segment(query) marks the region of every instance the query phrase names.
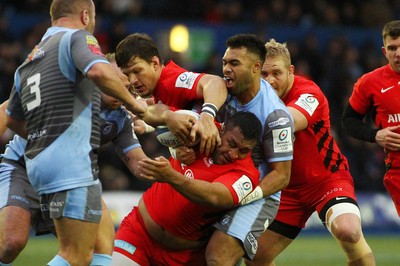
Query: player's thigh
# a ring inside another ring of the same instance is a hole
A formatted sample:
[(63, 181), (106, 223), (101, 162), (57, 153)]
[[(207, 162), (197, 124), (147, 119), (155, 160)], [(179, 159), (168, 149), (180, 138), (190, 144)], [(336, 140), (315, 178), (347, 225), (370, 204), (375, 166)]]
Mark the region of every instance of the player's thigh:
[(50, 216), (54, 221), (55, 226), (60, 245), (60, 249), (62, 250), (67, 247), (69, 251), (78, 254), (83, 254), (93, 251), (102, 214), (101, 191), (101, 184), (99, 183), (88, 187), (80, 187), (69, 190), (41, 196), (41, 204), (46, 204), (49, 206)]
[(233, 265), (244, 255), (244, 252), (242, 244), (238, 239), (225, 233), (219, 230), (215, 230), (207, 246), (206, 251), (206, 255), (207, 263), (213, 265), (214, 262), (220, 263), (220, 261), (229, 262)]
[[(258, 248), (254, 260), (255, 262), (259, 261), (268, 262), (270, 263), (284, 250), (293, 242), (293, 239), (288, 238), (283, 235), (268, 229), (258, 238)], [(246, 261), (246, 265), (252, 265), (252, 264)]]
[(60, 245), (60, 249), (67, 248), (72, 249), (76, 252), (83, 251), (81, 252), (86, 252), (93, 249), (99, 227), (99, 223), (90, 222), (64, 217), (60, 217), (62, 218), (55, 219), (54, 222), (56, 228), (57, 236)]

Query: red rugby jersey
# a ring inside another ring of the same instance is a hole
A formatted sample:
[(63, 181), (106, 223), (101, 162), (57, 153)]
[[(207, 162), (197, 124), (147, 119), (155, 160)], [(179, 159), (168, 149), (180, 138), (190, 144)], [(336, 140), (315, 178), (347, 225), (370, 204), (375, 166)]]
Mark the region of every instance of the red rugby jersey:
[(286, 106), (294, 108), (301, 112), (306, 118), (308, 122), (308, 127), (301, 131), (295, 133), (294, 150), (294, 158), (292, 162), (292, 167), (291, 178), (289, 186), (294, 186), (318, 182), (328, 176), (333, 172), (349, 168), (347, 159), (340, 151), (336, 142), (330, 132), (330, 116), (329, 105), (327, 99), (319, 87), (312, 81), (300, 76), (295, 76), (293, 85), (287, 96), (283, 100)]
[[(211, 225), (217, 221), (226, 211), (225, 209), (218, 209), (200, 205), (189, 200), (172, 188), (169, 184), (156, 182), (143, 195), (143, 200), (150, 215), (155, 222), (173, 234), (184, 239), (195, 240), (203, 239), (209, 237), (212, 232)], [(200, 157), (192, 164), (187, 166), (172, 158), (170, 160), (173, 168), (187, 177), (212, 182), (219, 182), (225, 185), (230, 191), (236, 205), (244, 197), (243, 192), (250, 189), (251, 190), (258, 184), (259, 176), (259, 171), (254, 167), (250, 154), (245, 159), (224, 165), (214, 165), (209, 157)]]
[[(349, 99), (349, 103), (354, 110), (361, 114), (367, 114), (369, 110), (372, 110), (372, 118), (377, 128), (384, 128), (399, 125), (400, 123), (400, 74), (392, 70), (389, 65), (385, 65), (370, 72), (365, 74), (355, 83), (352, 94)], [(387, 151), (385, 163), (389, 167), (400, 167), (400, 152)]]

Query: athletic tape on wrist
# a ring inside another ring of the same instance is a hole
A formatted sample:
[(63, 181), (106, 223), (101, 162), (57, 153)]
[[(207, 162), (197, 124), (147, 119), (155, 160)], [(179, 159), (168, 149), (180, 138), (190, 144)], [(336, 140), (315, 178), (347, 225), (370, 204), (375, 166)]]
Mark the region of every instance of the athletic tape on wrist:
[(201, 112), (204, 113), (205, 113), (212, 116), (212, 117), (216, 117), (216, 115), (218, 111), (218, 109), (214, 104), (210, 103), (205, 103), (202, 105), (202, 109)]
[(240, 205), (244, 205), (249, 203), (263, 198), (263, 192), (261, 188), (262, 187), (257, 186), (252, 192), (243, 199), (240, 203)]

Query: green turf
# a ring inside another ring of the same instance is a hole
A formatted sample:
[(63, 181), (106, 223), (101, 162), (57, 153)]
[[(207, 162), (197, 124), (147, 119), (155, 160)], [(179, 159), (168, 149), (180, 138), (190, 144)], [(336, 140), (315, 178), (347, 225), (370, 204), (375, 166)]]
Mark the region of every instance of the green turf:
[[(301, 236), (296, 240), (280, 255), (276, 261), (277, 266), (341, 266), (346, 265), (344, 254), (336, 243), (332, 238), (324, 236), (309, 236)], [(57, 243), (55, 239), (51, 237), (46, 236), (31, 238), (27, 246), (12, 266), (41, 266), (46, 264), (57, 252)], [(397, 235), (380, 237), (367, 235), (366, 238), (374, 252), (376, 260), (378, 266), (393, 266), (400, 265), (400, 236)]]

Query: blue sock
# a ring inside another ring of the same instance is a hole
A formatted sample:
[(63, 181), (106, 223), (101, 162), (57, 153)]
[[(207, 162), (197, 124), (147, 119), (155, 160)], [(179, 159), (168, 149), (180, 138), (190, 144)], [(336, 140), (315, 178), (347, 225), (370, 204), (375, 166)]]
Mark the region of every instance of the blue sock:
[(71, 266), (65, 259), (58, 255), (57, 255), (46, 265), (49, 266)]
[(95, 253), (94, 252), (92, 261), (90, 265), (91, 266), (109, 266), (111, 265), (112, 257), (110, 255)]

